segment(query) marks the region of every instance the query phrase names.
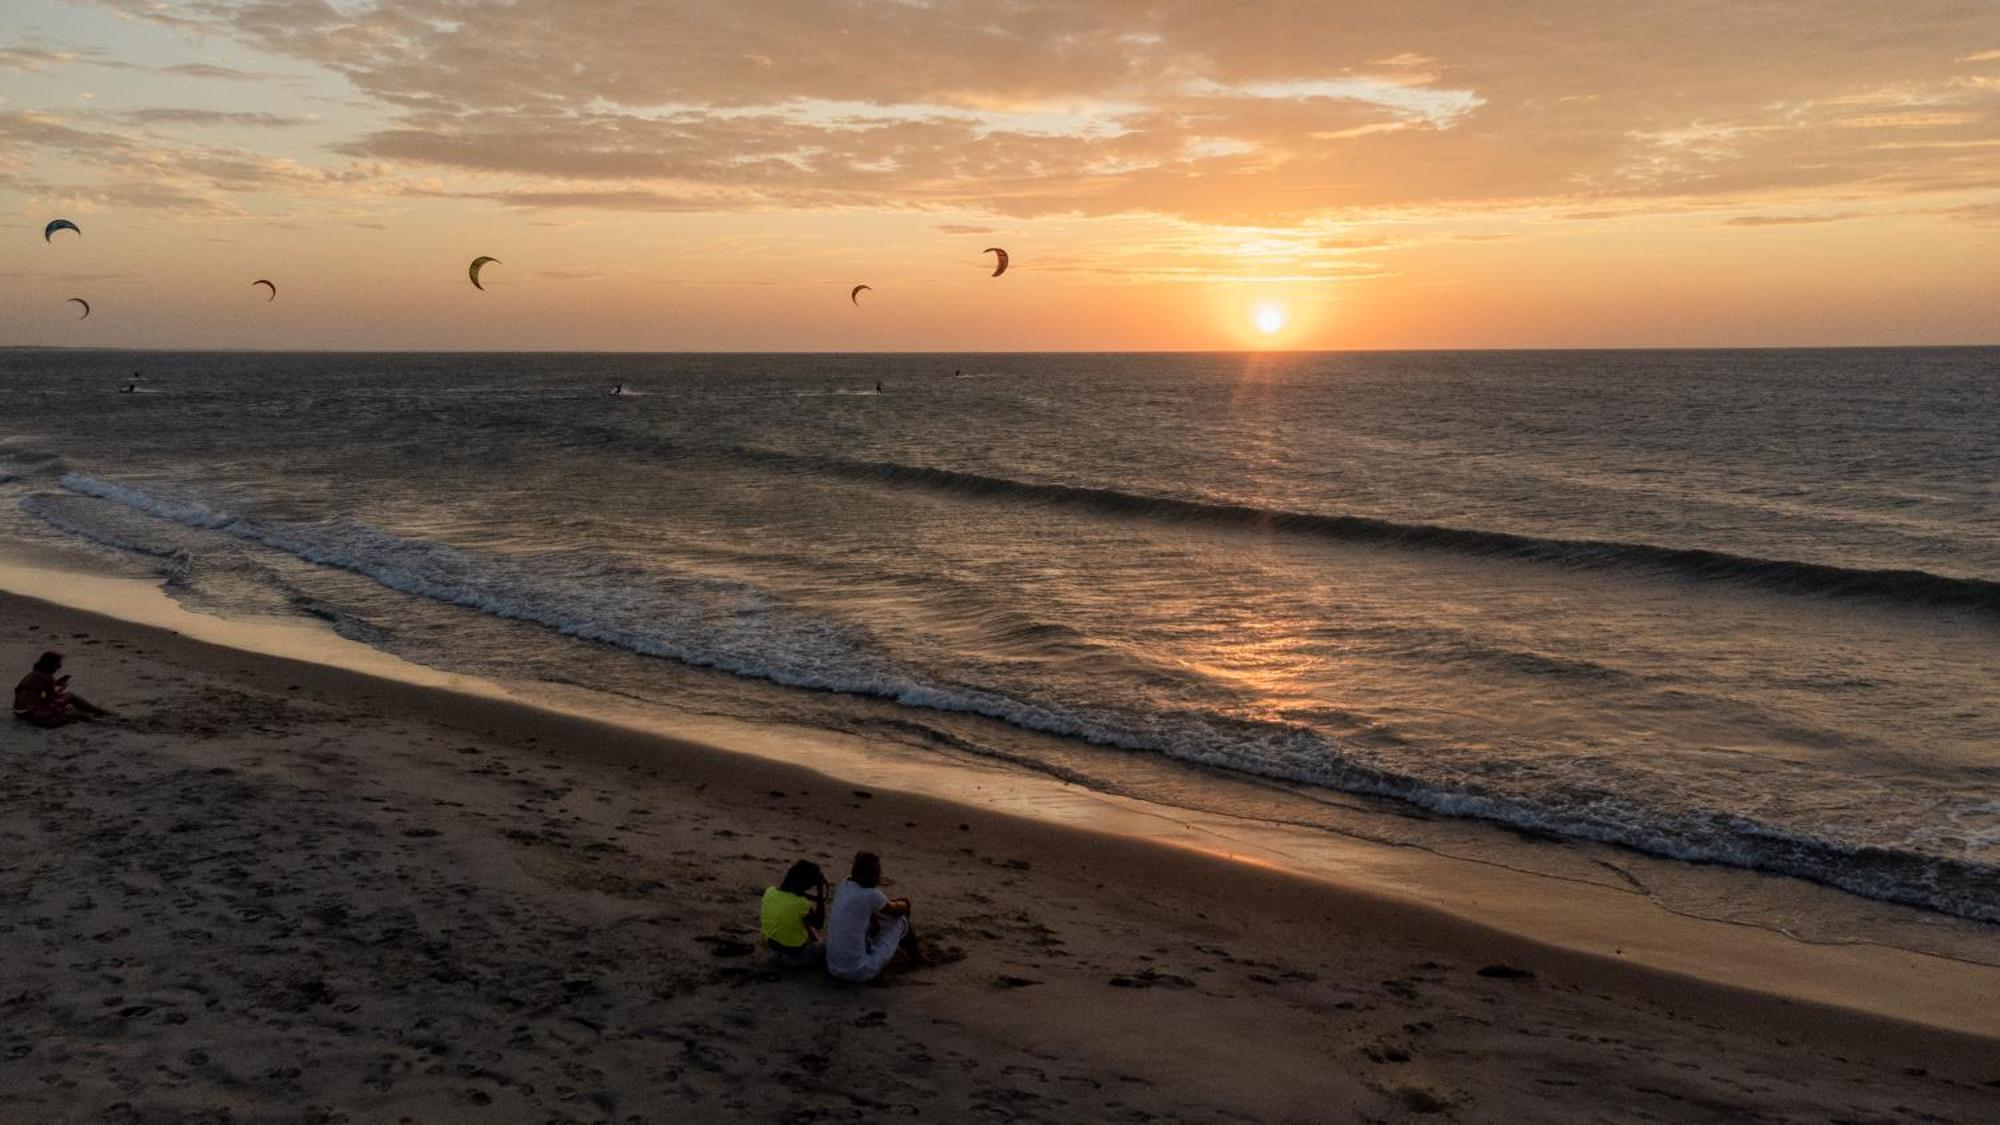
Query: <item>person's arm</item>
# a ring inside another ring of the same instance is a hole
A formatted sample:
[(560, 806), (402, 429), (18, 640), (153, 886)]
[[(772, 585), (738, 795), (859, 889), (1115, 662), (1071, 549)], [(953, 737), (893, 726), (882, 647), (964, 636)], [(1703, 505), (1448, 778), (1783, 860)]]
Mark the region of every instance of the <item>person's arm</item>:
[(910, 913), (911, 905), (908, 899), (896, 898), (888, 901), (881, 909), (881, 913), (892, 916), (905, 916)]

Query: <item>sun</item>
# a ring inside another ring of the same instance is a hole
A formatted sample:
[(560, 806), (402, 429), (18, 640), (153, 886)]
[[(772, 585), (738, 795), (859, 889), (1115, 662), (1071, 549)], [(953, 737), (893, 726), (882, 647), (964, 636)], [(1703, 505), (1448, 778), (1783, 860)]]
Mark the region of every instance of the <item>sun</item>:
[(1283, 309), (1273, 304), (1265, 304), (1257, 307), (1253, 314), (1253, 322), (1258, 330), (1266, 335), (1273, 335), (1283, 329), (1286, 323), (1286, 316)]

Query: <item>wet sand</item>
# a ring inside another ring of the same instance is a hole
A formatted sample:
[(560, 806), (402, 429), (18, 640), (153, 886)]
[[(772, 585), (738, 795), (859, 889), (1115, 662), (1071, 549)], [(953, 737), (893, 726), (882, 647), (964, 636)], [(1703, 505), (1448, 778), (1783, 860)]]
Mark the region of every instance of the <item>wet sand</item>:
[[(1932, 1021), (1804, 1001), (1779, 978), (1757, 991), (1567, 950), (1365, 891), (1193, 852), (845, 782), (810, 770), (509, 702), (235, 650), (28, 599), (0, 594), (0, 669), (24, 668), (43, 647), (65, 649), (79, 690), (121, 713), (119, 722), (46, 732), (5, 728), (0, 816), (0, 1118), (25, 1121), (606, 1121), (969, 1118), (1036, 1120), (1990, 1120), (2000, 1113), (2000, 1014)], [(756, 893), (799, 856), (838, 871), (856, 847), (877, 849), (941, 962), (878, 990), (768, 972), (754, 953)], [(1953, 991), (2000, 1001), (2000, 972), (1953, 966)], [(1909, 959), (1840, 948), (1841, 965), (1910, 975)]]

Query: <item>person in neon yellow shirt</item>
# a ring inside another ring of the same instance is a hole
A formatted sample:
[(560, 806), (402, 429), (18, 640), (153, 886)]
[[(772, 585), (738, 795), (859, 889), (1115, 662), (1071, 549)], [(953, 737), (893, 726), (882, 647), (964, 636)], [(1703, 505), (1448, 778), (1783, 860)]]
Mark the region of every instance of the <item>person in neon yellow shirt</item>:
[(780, 966), (803, 966), (818, 963), (821, 954), (817, 932), (825, 920), (825, 879), (819, 867), (810, 861), (801, 860), (792, 865), (778, 886), (767, 887), (761, 902), (760, 921), (770, 960)]

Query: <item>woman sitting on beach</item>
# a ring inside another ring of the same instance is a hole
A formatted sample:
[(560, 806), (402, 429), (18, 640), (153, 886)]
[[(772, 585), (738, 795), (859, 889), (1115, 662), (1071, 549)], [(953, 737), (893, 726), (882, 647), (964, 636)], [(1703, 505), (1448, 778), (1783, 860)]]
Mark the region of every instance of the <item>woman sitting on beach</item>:
[(802, 860), (793, 864), (777, 887), (767, 887), (761, 902), (761, 928), (772, 963), (786, 967), (804, 966), (818, 961), (820, 954), (818, 931), (825, 919), (824, 876), (816, 864)]
[(879, 857), (866, 851), (856, 854), (850, 876), (834, 893), (827, 926), (826, 960), (829, 973), (839, 979), (860, 983), (878, 982), (898, 958), (912, 962), (922, 960), (909, 919), (910, 903), (905, 899), (891, 899), (879, 889), (881, 874)]
[(68, 675), (57, 676), (63, 661), (61, 653), (43, 652), (30, 673), (14, 688), (13, 713), (16, 719), (42, 728), (54, 728), (73, 721), (106, 715), (106, 711), (67, 691)]

